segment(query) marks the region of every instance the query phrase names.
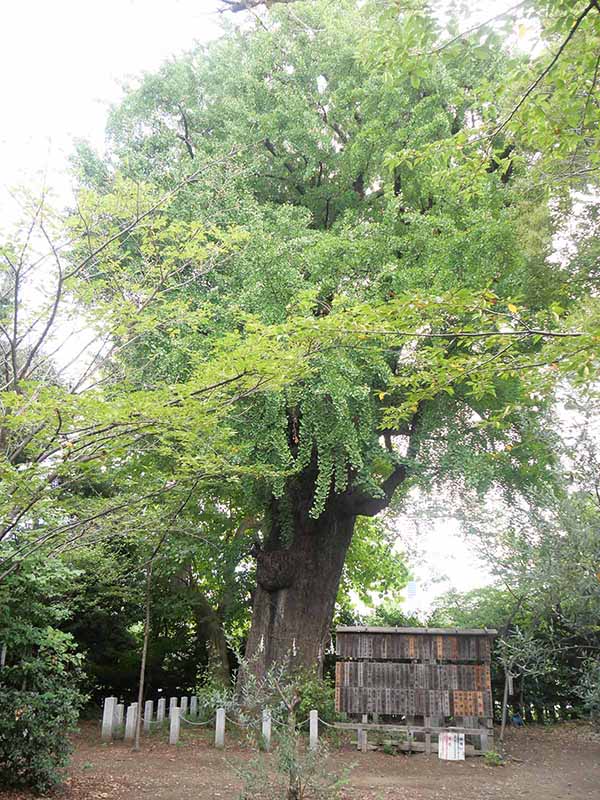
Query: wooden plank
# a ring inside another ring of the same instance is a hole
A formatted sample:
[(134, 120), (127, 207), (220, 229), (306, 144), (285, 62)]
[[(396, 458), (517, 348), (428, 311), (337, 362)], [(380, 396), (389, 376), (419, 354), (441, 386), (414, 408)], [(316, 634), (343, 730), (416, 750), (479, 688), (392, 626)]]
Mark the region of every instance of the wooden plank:
[(431, 721), (429, 717), (425, 717), (425, 730), (426, 728), (425, 735), (425, 751), (426, 755), (431, 755)]
[(488, 729), (482, 727), (480, 735), (480, 747), (482, 754), (483, 754), (489, 751)]
[[(364, 729), (370, 731), (374, 731), (394, 733), (403, 733), (407, 734), (410, 731), (417, 734), (422, 734), (429, 730), (433, 735), (442, 732), (449, 732), (463, 733), (477, 737), (481, 736), (483, 725), (477, 728), (473, 728), (462, 726), (441, 726), (431, 725), (427, 728), (423, 725), (397, 725), (384, 723), (374, 724), (376, 723), (346, 722), (333, 723), (333, 727), (343, 730), (353, 730)], [(489, 729), (486, 729), (489, 737)]]
[(408, 636), (408, 657), (413, 659), (417, 657), (416, 640), (415, 636)]
[[(426, 743), (413, 741), (414, 742), (403, 742), (396, 745), (397, 749), (401, 751), (412, 752), (425, 752), (426, 748)], [(477, 756), (484, 754), (478, 750), (472, 745), (465, 745), (465, 754), (471, 756)]]

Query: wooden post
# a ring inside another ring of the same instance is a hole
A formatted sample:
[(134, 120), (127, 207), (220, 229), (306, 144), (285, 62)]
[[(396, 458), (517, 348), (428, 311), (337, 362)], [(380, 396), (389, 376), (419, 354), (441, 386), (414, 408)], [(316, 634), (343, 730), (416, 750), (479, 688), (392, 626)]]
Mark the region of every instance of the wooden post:
[(357, 750), (359, 751), (361, 750), (362, 742), (362, 734), (363, 730), (362, 726), (359, 725), (357, 728)]
[(156, 720), (158, 724), (162, 724), (165, 718), (166, 704), (166, 699), (163, 697), (158, 700), (157, 707), (157, 713)]
[(169, 703), (169, 718), (171, 715), (173, 707), (174, 708), (178, 706), (178, 698), (174, 697), (171, 697)]
[(192, 696), (190, 700), (190, 716), (194, 718), (198, 717), (198, 699), (196, 696)]
[(262, 716), (262, 732), (263, 746), (265, 751), (268, 752), (270, 751), (271, 743), (271, 734), (272, 720), (271, 713), (270, 709), (263, 709)]
[(309, 713), (309, 749), (315, 751), (318, 747), (318, 710), (311, 710)]
[(489, 747), (488, 742), (488, 730), (486, 726), (481, 726), (480, 730), (481, 732), (480, 741), (480, 745), (481, 753), (484, 754), (488, 751)]
[(427, 755), (431, 755), (431, 733), (430, 729), (431, 725), (431, 719), (428, 717), (424, 717), (424, 726), (426, 730), (425, 735), (425, 752)]
[(179, 739), (180, 729), (180, 709), (176, 706), (172, 706), (170, 710), (170, 719), (169, 742), (170, 745), (176, 745)]
[(135, 738), (138, 709), (138, 703), (136, 702), (129, 705), (126, 713), (125, 734), (125, 740), (131, 740)]
[(363, 729), (361, 732), (361, 737), (360, 748), (363, 753), (367, 753), (368, 749), (368, 731)]
[(101, 735), (103, 740), (110, 740), (112, 736), (117, 698), (112, 696), (105, 698), (104, 703), (102, 725), (102, 733)]
[(144, 708), (144, 712), (143, 727), (145, 732), (149, 732), (151, 727), (151, 723), (153, 719), (154, 711), (154, 703), (151, 699), (145, 702)]
[(505, 729), (506, 725), (507, 717), (508, 695), (509, 683), (508, 674), (508, 670), (505, 670), (505, 680), (503, 700), (502, 711), (502, 719), (500, 735), (499, 739), (500, 743), (503, 743)]
[(225, 708), (218, 708), (216, 711), (215, 742), (215, 747), (219, 749), (224, 748), (225, 728)]
[(494, 751), (495, 747), (494, 746), (494, 730), (493, 719), (487, 719), (486, 722), (488, 751)]
[(123, 704), (117, 704), (115, 707), (114, 719), (113, 728), (113, 735), (120, 733), (123, 726), (124, 720), (124, 708), (125, 708)]

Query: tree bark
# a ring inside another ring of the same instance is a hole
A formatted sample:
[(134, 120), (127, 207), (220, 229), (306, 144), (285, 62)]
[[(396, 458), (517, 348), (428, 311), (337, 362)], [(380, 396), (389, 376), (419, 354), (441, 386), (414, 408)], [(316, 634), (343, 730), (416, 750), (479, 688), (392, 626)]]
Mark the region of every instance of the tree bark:
[(151, 599), (152, 569), (153, 563), (151, 559), (147, 567), (146, 584), (144, 633), (140, 668), (138, 692), (138, 705), (133, 751), (140, 751), (140, 736), (141, 732), (145, 682), (146, 665), (150, 633), (151, 613)]
[(257, 585), (254, 598), (252, 625), (246, 650), (252, 671), (262, 675), (270, 664), (288, 659), (292, 666), (321, 666), (329, 634), (329, 629), (346, 554), (352, 538), (356, 516), (340, 504), (332, 503), (316, 521), (309, 518), (297, 521), (292, 541), (288, 547), (262, 550), (257, 557)]
[[(373, 494), (356, 485), (354, 474), (349, 474), (348, 489), (336, 494), (332, 487), (322, 514), (316, 519), (311, 515), (318, 472), (317, 456), (315, 451), (311, 464), (298, 475), (289, 480), (283, 498), (272, 498), (267, 514), (266, 535), (261, 545), (255, 548), (257, 588), (254, 593), (252, 623), (246, 647), (245, 657), (249, 667), (258, 677), (263, 676), (271, 664), (289, 662), (291, 667), (316, 667), (321, 671), (343, 567), (358, 516), (374, 516), (388, 507), (396, 490), (407, 478), (408, 466), (398, 460), (388, 476)], [(409, 463), (415, 456), (422, 410), (419, 406), (409, 425), (395, 433), (410, 437), (406, 458)], [(290, 427), (290, 447), (297, 443), (296, 420)], [(238, 676), (238, 684), (244, 685), (243, 669)]]
[(260, 677), (272, 663), (289, 662), (291, 667), (316, 667), (321, 671), (336, 599), (346, 555), (352, 539), (357, 515), (374, 516), (388, 506), (396, 489), (407, 476), (406, 465), (399, 464), (381, 486), (380, 496), (374, 497), (352, 487), (342, 494), (331, 492), (323, 512), (317, 519), (311, 517), (317, 466), (316, 461), (290, 484), (284, 502), (272, 500), (270, 531), (262, 548), (255, 553), (257, 560), (257, 584), (254, 596), (252, 623), (245, 654), (251, 670)]

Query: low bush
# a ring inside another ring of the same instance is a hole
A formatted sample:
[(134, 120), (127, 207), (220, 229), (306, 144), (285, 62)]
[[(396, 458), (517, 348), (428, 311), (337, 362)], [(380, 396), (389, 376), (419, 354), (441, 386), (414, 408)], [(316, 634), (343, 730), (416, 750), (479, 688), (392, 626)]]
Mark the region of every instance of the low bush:
[(79, 688), (82, 680), (81, 656), (76, 653), (72, 636), (46, 623), (59, 621), (65, 612), (48, 591), (50, 568), (40, 564), (24, 568), (6, 583), (0, 596), (0, 640), (5, 648), (5, 664), (0, 669), (0, 788), (27, 787), (43, 793), (62, 782), (71, 751), (70, 734), (74, 731), (80, 709), (85, 699)]
[(600, 659), (590, 659), (584, 664), (578, 690), (579, 695), (583, 701), (585, 710), (589, 712), (591, 721), (594, 727), (600, 731)]
[(502, 755), (494, 751), (489, 751), (484, 754), (484, 762), (486, 766), (495, 767), (504, 766), (504, 759)]
[(334, 686), (326, 680), (319, 678), (315, 670), (305, 669), (296, 672), (294, 678), (298, 690), (299, 700), (296, 712), (299, 720), (307, 719), (311, 710), (316, 709), (321, 719), (330, 722), (336, 719)]
[(81, 697), (76, 690), (66, 687), (57, 688), (52, 691), (40, 693), (0, 687), (0, 785), (6, 787), (29, 787), (39, 792), (47, 791), (62, 782), (72, 748), (68, 735), (75, 729)]

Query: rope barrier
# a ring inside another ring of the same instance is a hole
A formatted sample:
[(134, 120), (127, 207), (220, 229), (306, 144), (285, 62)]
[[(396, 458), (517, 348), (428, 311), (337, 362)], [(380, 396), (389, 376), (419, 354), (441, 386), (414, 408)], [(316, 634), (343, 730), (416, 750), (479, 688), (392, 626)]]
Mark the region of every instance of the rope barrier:
[[(271, 717), (271, 720), (273, 724), (278, 725), (283, 727), (287, 727), (288, 725), (288, 721), (281, 721), (275, 718), (276, 717)], [(296, 723), (296, 727), (301, 727), (305, 725), (306, 723), (310, 721), (310, 718), (308, 718), (302, 722), (298, 723)]]
[[(243, 729), (246, 729), (254, 727), (258, 727), (263, 723), (259, 720), (253, 723), (252, 722), (246, 723), (241, 723), (226, 715), (225, 719), (232, 724)], [(281, 721), (274, 717), (271, 717), (272, 724), (281, 726), (282, 727), (288, 727), (288, 721)], [(311, 720), (308, 718), (303, 721), (296, 724), (296, 727), (301, 727), (307, 724)], [(204, 725), (208, 723), (200, 723)]]
[(231, 723), (242, 729), (246, 729), (250, 727), (252, 725), (240, 723), (233, 719), (232, 719), (226, 715), (225, 714), (225, 719)]
[[(263, 720), (250, 718), (249, 721), (241, 722), (225, 714), (224, 719), (231, 724), (243, 730), (253, 729), (259, 729)], [(179, 713), (178, 716), (179, 721), (191, 726), (197, 727), (201, 727), (213, 725), (214, 721), (212, 718), (204, 721), (194, 721)], [(163, 719), (151, 719), (141, 716), (141, 720), (146, 730), (153, 725), (163, 725), (170, 722), (170, 718), (165, 716)], [(287, 728), (290, 723), (289, 719), (280, 720), (274, 716), (269, 717), (271, 723), (282, 728)], [(329, 728), (336, 728), (336, 723), (329, 723), (317, 715), (318, 722)], [(310, 716), (301, 722), (295, 722), (295, 728), (300, 729), (312, 720)], [(174, 706), (178, 711), (180, 711), (179, 707)]]
[(212, 724), (212, 720), (209, 720), (201, 722), (194, 722), (185, 718), (186, 717), (180, 716), (180, 720), (184, 722), (189, 725), (196, 726), (202, 726)]
[(331, 723), (329, 723), (322, 719), (323, 718), (318, 717), (318, 721), (322, 724), (327, 727), (334, 728), (336, 728), (336, 725)]

